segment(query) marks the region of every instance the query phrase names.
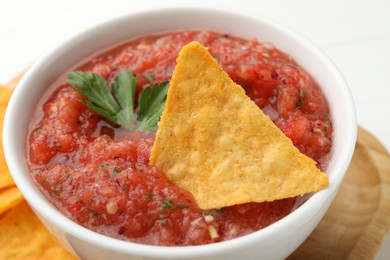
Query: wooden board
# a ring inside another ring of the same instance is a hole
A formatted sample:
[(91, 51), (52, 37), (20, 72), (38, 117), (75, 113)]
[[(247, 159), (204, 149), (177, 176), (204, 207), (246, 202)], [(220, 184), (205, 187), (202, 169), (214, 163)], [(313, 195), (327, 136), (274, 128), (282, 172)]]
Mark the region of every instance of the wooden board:
[(387, 235), (390, 229), (390, 157), (383, 145), (364, 129), (359, 128), (358, 133), (358, 138), (353, 158), (341, 187), (329, 209), (324, 217), (316, 228), (306, 241), (288, 258), (290, 259), (370, 259), (374, 258)]
[[(338, 193), (326, 214), (314, 231), (309, 237), (288, 259), (373, 259), (390, 230), (390, 155), (379, 141), (369, 133), (363, 129), (359, 127), (358, 132), (358, 137), (353, 158), (347, 173)], [(24, 72), (23, 72), (5, 86), (13, 89), (17, 84)]]

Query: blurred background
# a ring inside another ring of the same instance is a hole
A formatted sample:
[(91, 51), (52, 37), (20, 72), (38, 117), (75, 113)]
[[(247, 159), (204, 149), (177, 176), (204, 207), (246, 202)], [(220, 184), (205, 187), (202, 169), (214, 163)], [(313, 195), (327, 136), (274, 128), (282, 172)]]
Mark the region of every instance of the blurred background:
[[(219, 1), (208, 0), (176, 1), (156, 1), (144, 0), (140, 1), (124, 0), (97, 1), (89, 0), (68, 0), (64, 1), (44, 0), (0, 0), (0, 84), (5, 84), (22, 70), (30, 65), (39, 57), (72, 36), (79, 33), (92, 26), (121, 15), (147, 9), (171, 6), (208, 6), (224, 9), (236, 10), (270, 18), (283, 24), (302, 34), (321, 48), (334, 62), (348, 82), (355, 100), (359, 125), (370, 132), (384, 144), (388, 151), (390, 150), (390, 15), (390, 1), (386, 0), (294, 0), (280, 0), (268, 1), (262, 0), (250, 1), (246, 0), (234, 1), (229, 0)], [(381, 259), (390, 259), (390, 237), (388, 237), (376, 258)]]

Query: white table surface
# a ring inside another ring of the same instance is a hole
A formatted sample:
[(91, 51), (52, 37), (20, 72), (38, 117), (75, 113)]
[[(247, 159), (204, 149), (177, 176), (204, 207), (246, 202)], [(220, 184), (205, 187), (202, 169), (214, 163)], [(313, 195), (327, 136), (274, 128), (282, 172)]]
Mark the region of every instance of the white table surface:
[[(0, 0), (0, 83), (5, 83), (13, 77), (22, 69), (33, 63), (36, 58), (72, 36), (94, 25), (120, 15), (160, 6), (176, 5), (207, 6), (237, 10), (268, 17), (287, 25), (305, 36), (320, 47), (327, 53), (342, 72), (350, 86), (356, 105), (359, 125), (374, 134), (390, 151), (390, 0), (300, 0), (248, 1), (244, 0), (234, 1), (229, 0), (219, 1), (210, 0), (174, 1), (156, 1), (144, 0), (140, 1), (124, 0), (97, 1), (93, 0), (66, 0), (62, 1), (48, 0)], [(375, 259), (390, 259), (390, 237), (389, 235)]]

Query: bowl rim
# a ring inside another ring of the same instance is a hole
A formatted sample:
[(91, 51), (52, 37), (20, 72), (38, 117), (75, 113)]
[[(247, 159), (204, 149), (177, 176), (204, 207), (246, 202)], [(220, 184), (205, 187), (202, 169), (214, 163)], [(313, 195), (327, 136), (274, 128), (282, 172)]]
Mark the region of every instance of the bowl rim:
[(298, 33), (284, 25), (264, 17), (259, 17), (246, 13), (209, 7), (166, 7), (168, 8), (151, 9), (123, 15), (96, 25), (84, 31), (62, 43), (36, 61), (22, 79), (16, 88), (9, 102), (4, 121), (3, 141), (6, 159), (16, 184), (30, 205), (35, 210), (51, 223), (70, 234), (82, 240), (107, 249), (111, 249), (129, 254), (163, 258), (174, 257), (184, 257), (188, 256), (195, 257), (210, 256), (233, 251), (239, 248), (246, 248), (267, 237), (279, 229), (283, 230), (308, 212), (318, 211), (329, 195), (337, 190), (347, 169), (348, 163), (338, 166), (337, 171), (343, 176), (338, 176), (336, 185), (332, 184), (327, 188), (314, 194), (308, 201), (284, 218), (256, 232), (234, 239), (217, 243), (193, 246), (180, 246), (172, 247), (147, 245), (124, 241), (99, 234), (84, 227), (69, 219), (58, 211), (53, 205), (49, 204), (42, 194), (37, 191), (36, 187), (32, 187), (23, 181), (23, 174), (30, 178), (29, 173), (24, 173), (17, 160), (13, 156), (15, 149), (12, 139), (7, 137), (12, 136), (13, 112), (17, 107), (22, 96), (22, 90), (32, 78), (34, 78), (39, 66), (43, 66), (49, 57), (69, 43), (79, 40), (85, 36), (87, 32), (96, 31), (103, 26), (107, 26), (139, 16), (169, 14), (173, 12), (205, 12), (218, 13), (228, 16), (239, 16), (243, 19), (252, 19), (271, 27), (280, 33), (289, 35), (299, 42), (307, 47), (325, 63), (326, 67), (330, 70), (339, 84), (343, 86), (342, 91), (346, 101), (346, 112), (350, 117), (349, 130), (350, 134), (349, 139), (344, 142), (350, 145), (343, 148), (343, 159), (348, 162), (351, 160), (357, 133), (356, 115), (351, 93), (343, 77), (331, 60), (315, 45)]

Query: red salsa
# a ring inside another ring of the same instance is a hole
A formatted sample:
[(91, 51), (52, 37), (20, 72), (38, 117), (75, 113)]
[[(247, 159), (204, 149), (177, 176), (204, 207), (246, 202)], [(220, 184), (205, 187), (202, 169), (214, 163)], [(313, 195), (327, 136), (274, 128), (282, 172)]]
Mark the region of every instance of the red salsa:
[[(30, 125), (27, 146), (27, 156), (32, 175), (38, 186), (47, 198), (68, 217), (91, 230), (116, 238), (146, 244), (171, 246), (204, 244), (227, 240), (253, 232), (269, 225), (289, 214), (298, 204), (299, 199), (293, 198), (265, 203), (250, 203), (206, 211), (198, 209), (191, 195), (169, 182), (159, 170), (149, 166), (150, 151), (154, 141), (155, 132), (130, 132), (106, 121), (79, 102), (80, 97), (65, 80), (58, 80), (51, 88), (51, 92), (37, 109)], [(148, 36), (133, 40), (98, 55), (81, 65), (76, 69), (98, 74), (110, 82), (120, 69), (130, 70), (138, 77), (137, 92), (153, 83), (169, 80), (173, 72), (177, 55), (182, 46), (194, 40), (204, 44), (233, 80), (242, 86), (248, 95), (293, 142), (298, 149), (318, 162), (322, 169), (332, 144), (332, 126), (329, 116), (330, 111), (326, 100), (316, 82), (288, 56), (270, 44), (207, 31), (184, 31), (160, 35)]]

